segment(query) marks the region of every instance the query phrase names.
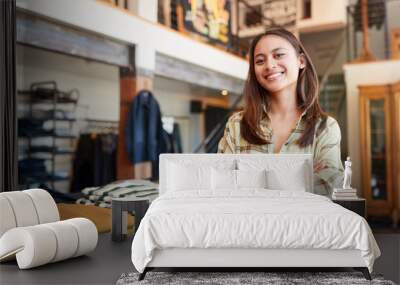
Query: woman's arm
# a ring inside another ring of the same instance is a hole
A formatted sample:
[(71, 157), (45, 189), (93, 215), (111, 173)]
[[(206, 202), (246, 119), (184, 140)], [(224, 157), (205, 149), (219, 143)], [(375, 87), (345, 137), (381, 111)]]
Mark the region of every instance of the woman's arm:
[(341, 132), (337, 121), (331, 117), (327, 117), (327, 126), (316, 138), (316, 142), (314, 152), (314, 193), (327, 196), (331, 196), (333, 188), (340, 187), (343, 182), (343, 166), (341, 160), (340, 150)]

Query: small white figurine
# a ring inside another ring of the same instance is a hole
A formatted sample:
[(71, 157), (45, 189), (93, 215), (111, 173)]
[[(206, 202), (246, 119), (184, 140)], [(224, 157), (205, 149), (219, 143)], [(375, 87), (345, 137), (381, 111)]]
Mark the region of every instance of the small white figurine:
[(350, 189), (352, 188), (351, 185), (352, 169), (351, 168), (352, 163), (349, 156), (348, 158), (347, 156), (347, 160), (345, 162), (344, 179), (343, 185), (343, 189)]

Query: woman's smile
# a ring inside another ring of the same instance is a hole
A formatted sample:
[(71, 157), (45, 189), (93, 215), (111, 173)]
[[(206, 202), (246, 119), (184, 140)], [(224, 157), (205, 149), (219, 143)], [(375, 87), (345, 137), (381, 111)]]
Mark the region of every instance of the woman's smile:
[(276, 72), (271, 72), (265, 75), (264, 78), (265, 79), (269, 81), (277, 81), (281, 79), (282, 79), (283, 75), (284, 75), (284, 71), (274, 71)]

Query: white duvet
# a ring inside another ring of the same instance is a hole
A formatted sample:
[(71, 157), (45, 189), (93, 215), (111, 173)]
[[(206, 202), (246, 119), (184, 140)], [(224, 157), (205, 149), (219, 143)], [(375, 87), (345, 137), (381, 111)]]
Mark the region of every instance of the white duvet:
[(334, 203), (325, 197), (305, 192), (268, 190), (262, 189), (250, 189), (231, 192), (208, 193), (195, 191), (173, 192), (164, 194), (152, 203), (137, 231), (132, 244), (132, 261), (136, 269), (141, 273), (152, 258), (155, 249), (176, 248), (271, 248), (278, 249), (282, 248), (297, 249), (359, 249), (367, 267), (371, 273), (374, 261), (381, 254), (367, 222), (360, 216)]

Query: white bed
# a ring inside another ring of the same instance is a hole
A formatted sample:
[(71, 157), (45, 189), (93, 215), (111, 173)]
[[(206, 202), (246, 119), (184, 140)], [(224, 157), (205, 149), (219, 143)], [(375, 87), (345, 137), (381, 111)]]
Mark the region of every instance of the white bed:
[[(366, 278), (370, 277), (374, 261), (381, 253), (365, 219), (321, 196), (312, 194), (312, 155), (265, 155), (167, 154), (160, 157), (160, 197), (153, 202), (137, 230), (132, 246), (132, 261), (137, 270), (142, 273), (141, 280), (149, 269), (157, 267), (306, 267), (348, 267), (361, 268)], [(259, 187), (263, 177), (273, 185), (273, 189), (289, 187), (297, 189), (287, 190), (272, 190)], [(233, 188), (229, 175), (235, 174), (235, 184)]]

